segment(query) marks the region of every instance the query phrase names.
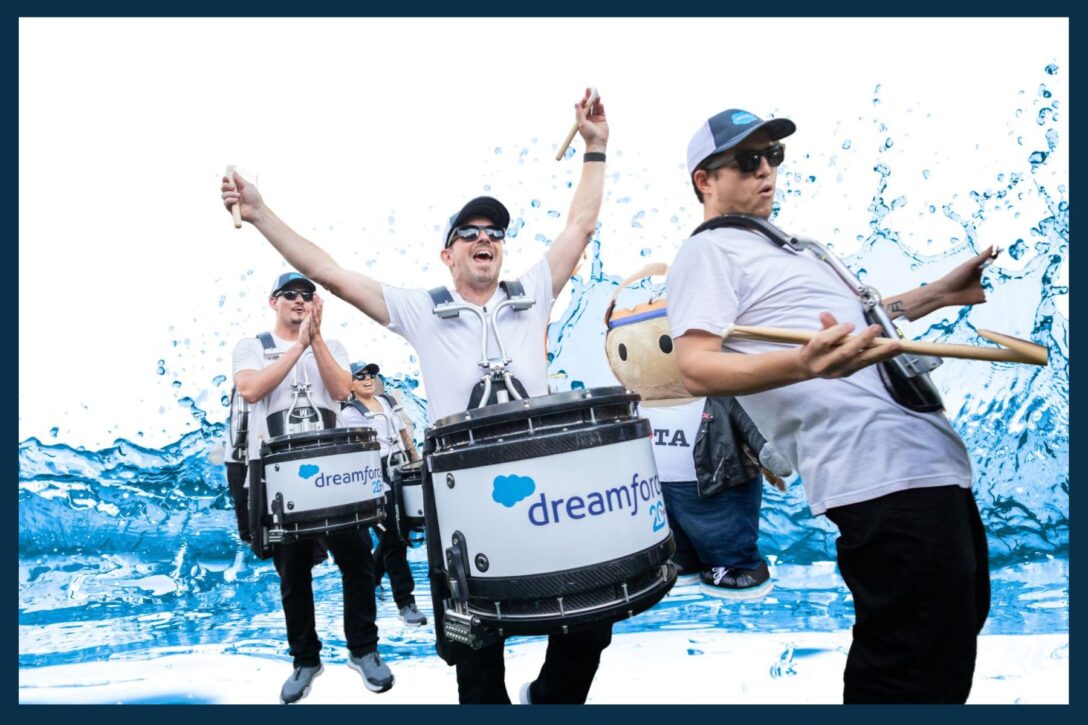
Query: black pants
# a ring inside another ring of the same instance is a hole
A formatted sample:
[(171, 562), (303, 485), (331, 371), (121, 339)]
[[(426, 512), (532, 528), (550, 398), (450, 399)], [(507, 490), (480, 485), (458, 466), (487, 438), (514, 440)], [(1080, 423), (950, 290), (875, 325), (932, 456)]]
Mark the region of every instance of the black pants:
[(383, 531), (379, 530), (379, 542), (373, 553), (374, 565), (374, 580), (376, 585), (380, 584), (383, 574), (388, 574), (392, 591), (397, 608), (399, 609), (410, 604), (415, 604), (414, 591), (414, 580), (407, 559), (407, 543), (401, 539), (397, 531), (396, 521), (392, 519), (394, 510), (394, 499), (392, 491), (386, 493), (386, 508), (387, 516)]
[(841, 530), (837, 543), (839, 569), (854, 598), (856, 620), (844, 677), (845, 703), (964, 703), (970, 693), (975, 663), (977, 639), (991, 605), (986, 535), (971, 490), (950, 486), (902, 491), (868, 501), (827, 510), (827, 515)]
[[(376, 607), (374, 593), (373, 565), (368, 529), (350, 529), (325, 535), (326, 544), (341, 572), (344, 606), (344, 629), (347, 646), (353, 656), (361, 656), (377, 649)], [(316, 633), (312, 584), (312, 567), (314, 563), (314, 542), (307, 539), (299, 542), (273, 546), (274, 564), (281, 580), (281, 595), (289, 643), (295, 666), (315, 666), (320, 663), (321, 643)]]
[(248, 490), (245, 485), (247, 477), (247, 463), (227, 461), (225, 465), (229, 492), (233, 501), (236, 517), (239, 535), (242, 541), (252, 541), (252, 535), (249, 522), (248, 503)]
[[(557, 634), (549, 636), (545, 661), (536, 680), (532, 684), (530, 695), (533, 704), (584, 704), (599, 664), (601, 652), (612, 642), (612, 624), (608, 623), (565, 635)], [(465, 654), (456, 664), (459, 700), (463, 704), (510, 704), (505, 682), (504, 643), (500, 642)]]

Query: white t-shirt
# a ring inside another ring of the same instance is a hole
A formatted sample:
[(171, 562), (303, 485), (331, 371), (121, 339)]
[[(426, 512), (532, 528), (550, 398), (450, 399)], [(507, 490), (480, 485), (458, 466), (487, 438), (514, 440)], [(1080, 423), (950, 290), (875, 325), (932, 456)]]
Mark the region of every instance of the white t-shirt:
[(658, 406), (644, 403), (639, 406), (640, 415), (649, 420), (652, 428), (653, 450), (661, 483), (676, 482), (688, 482), (697, 480), (693, 456), (695, 440), (706, 403), (706, 397), (699, 397), (690, 402), (667, 406)]
[[(813, 514), (907, 489), (951, 485), (970, 488), (972, 471), (965, 447), (942, 413), (915, 413), (895, 403), (885, 389), (874, 366), (842, 379), (815, 379), (738, 398), (751, 419), (801, 475)], [(858, 330), (867, 327), (859, 300), (828, 266), (809, 253), (794, 253), (753, 232), (729, 228), (706, 231), (684, 242), (668, 274), (670, 332), (675, 340), (691, 329), (720, 334), (731, 324), (818, 330), (818, 313), (827, 310), (841, 322), (853, 322)], [(752, 354), (793, 347), (779, 343), (726, 339), (724, 351)]]
[[(426, 290), (401, 288), (381, 285), (390, 317), (388, 329), (404, 337), (417, 352), (429, 400), (429, 422), (465, 411), (473, 388), (485, 372), (478, 364), (481, 352), (480, 318), (469, 312), (462, 312), (457, 318), (441, 319), (433, 314), (434, 305)], [(520, 278), (526, 295), (536, 301), (528, 310), (516, 311), (508, 307), (500, 313), (497, 324), (506, 351), (512, 362), (508, 369), (524, 386), (530, 396), (547, 395), (546, 333), (553, 302), (551, 271), (547, 259), (543, 258)], [(487, 317), (495, 305), (508, 298), (500, 286), (489, 301), (481, 309)], [(499, 358), (499, 348), (489, 328), (488, 343), (488, 358)], [(467, 302), (452, 288), (450, 293), (456, 303)]]
[[(338, 413), (341, 405), (332, 399), (320, 375), (312, 349), (307, 348), (291, 370), (271, 394), (250, 406), (247, 458), (251, 461), (260, 457), (260, 439), (268, 440), (267, 416), (274, 412), (287, 410), (292, 404), (294, 393), (291, 386), (297, 382), (309, 382), (311, 402), (316, 406)], [(243, 370), (260, 370), (277, 358), (267, 356), (259, 339), (253, 337), (240, 340), (233, 353), (233, 371), (234, 375)], [(345, 370), (349, 369), (350, 363), (346, 349), (336, 340), (325, 340), (326, 344), (335, 361)], [(283, 354), (296, 343), (280, 338), (273, 334), (274, 349), (267, 351), (276, 356)]]
[[(344, 406), (340, 412), (340, 426), (345, 427), (365, 427), (375, 430), (380, 447), (380, 455), (384, 457), (388, 456), (392, 450), (400, 450), (389, 443), (390, 438), (400, 439), (399, 431), (406, 429), (399, 413), (395, 413), (385, 399), (375, 394), (374, 399), (377, 400), (386, 418), (379, 417), (367, 418), (352, 405)], [(360, 401), (360, 405), (365, 405)]]

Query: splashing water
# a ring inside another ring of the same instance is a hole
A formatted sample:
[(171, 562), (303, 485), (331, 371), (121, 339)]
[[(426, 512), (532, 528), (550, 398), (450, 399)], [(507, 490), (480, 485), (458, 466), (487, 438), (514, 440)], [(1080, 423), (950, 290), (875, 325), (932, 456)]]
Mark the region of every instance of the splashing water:
[[(228, 651), (283, 657), (286, 651), (277, 577), (269, 562), (259, 562), (237, 542), (232, 501), (214, 451), (225, 435), (223, 423), (210, 423), (200, 406), (204, 400), (226, 405), (222, 376), (212, 379), (213, 391), (178, 398), (200, 428), (157, 450), (122, 439), (104, 450), (90, 451), (55, 440), (60, 428), (52, 428), (49, 444), (32, 437), (19, 444), (19, 626), (21, 667), (88, 661), (163, 646), (229, 645)], [(922, 206), (963, 230), (942, 253), (925, 254), (908, 245), (893, 220), (913, 199), (890, 189), (896, 168), (883, 152), (893, 149), (893, 133), (882, 124), (868, 232), (846, 262), (863, 278), (877, 277), (877, 270), (910, 270), (894, 279), (897, 290), (922, 283), (980, 251), (980, 228), (994, 216), (1008, 217), (1027, 195), (1042, 201), (1043, 213), (1020, 238), (1006, 242), (1016, 267), (993, 266), (986, 274), (989, 302), (978, 308), (963, 308), (909, 330), (911, 336), (930, 341), (980, 344), (977, 327), (1015, 328), (1049, 350), (1050, 364), (1043, 368), (949, 360), (935, 373), (951, 420), (973, 458), (976, 494), (989, 536), (994, 603), (985, 631), (993, 633), (1068, 632), (1069, 474), (1069, 329), (1060, 301), (1069, 287), (1058, 283), (1068, 257), (1068, 205), (1063, 184), (1050, 189), (1042, 178), (1061, 141), (1053, 127), (1061, 106), (1044, 87), (1043, 108), (1033, 119), (1044, 128), (1045, 148), (1024, 148), (1024, 168), (999, 174), (997, 187), (970, 192), (964, 199)], [(852, 625), (853, 605), (833, 566), (835, 527), (810, 513), (796, 480), (786, 491), (765, 490), (760, 549), (774, 553), (776, 590), (758, 604), (709, 601), (693, 588), (678, 588), (652, 610), (617, 625), (616, 632), (715, 627), (735, 631), (839, 630)], [(591, 241), (592, 263), (571, 281), (571, 301), (548, 330), (549, 375), (558, 390), (614, 383), (603, 354), (603, 313), (626, 269), (607, 276), (600, 255), (602, 229)], [(314, 570), (318, 626), (331, 650), (341, 650), (339, 571), (328, 562)], [(392, 660), (432, 654), (434, 644), (428, 630), (383, 632), (383, 655)], [(399, 392), (419, 440), (426, 426), (426, 401), (416, 395), (419, 379), (407, 374), (385, 378), (386, 389)], [(780, 197), (803, 197), (817, 187), (813, 173), (782, 174)], [(425, 551), (417, 547), (408, 552), (420, 602), (428, 602)], [(774, 668), (775, 677), (790, 677), (795, 659), (807, 653), (789, 647)], [(858, 154), (858, 143), (846, 140), (840, 149)], [(159, 358), (152, 374), (166, 375), (165, 360)], [(382, 616), (392, 613), (392, 601), (380, 603)]]

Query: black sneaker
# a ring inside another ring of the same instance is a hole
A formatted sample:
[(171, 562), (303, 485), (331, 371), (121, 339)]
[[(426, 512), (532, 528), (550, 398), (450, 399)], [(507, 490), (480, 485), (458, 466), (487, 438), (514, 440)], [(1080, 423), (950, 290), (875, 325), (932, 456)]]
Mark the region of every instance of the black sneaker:
[(736, 600), (750, 600), (759, 599), (767, 595), (774, 588), (766, 562), (762, 561), (756, 569), (743, 569), (732, 567), (714, 567), (704, 570), (700, 575), (700, 588), (703, 593), (720, 598)]

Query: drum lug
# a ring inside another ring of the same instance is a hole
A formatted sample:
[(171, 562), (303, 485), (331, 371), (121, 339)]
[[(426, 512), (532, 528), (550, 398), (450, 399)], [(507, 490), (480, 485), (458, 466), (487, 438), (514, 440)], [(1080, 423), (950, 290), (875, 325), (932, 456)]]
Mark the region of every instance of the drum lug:
[(463, 534), (458, 531), (453, 534), (452, 539), (453, 546), (446, 548), (446, 569), (449, 580), (451, 593), (454, 599), (467, 604), (469, 597), (468, 574), (468, 553)]
[(455, 486), (455, 479), (452, 473), (447, 473), (446, 478), (446, 484), (448, 488), (453, 489)]

